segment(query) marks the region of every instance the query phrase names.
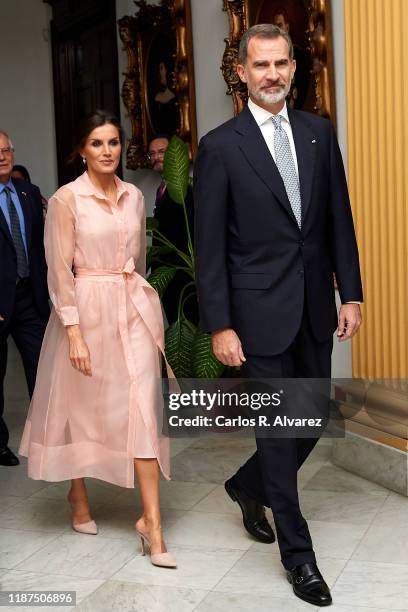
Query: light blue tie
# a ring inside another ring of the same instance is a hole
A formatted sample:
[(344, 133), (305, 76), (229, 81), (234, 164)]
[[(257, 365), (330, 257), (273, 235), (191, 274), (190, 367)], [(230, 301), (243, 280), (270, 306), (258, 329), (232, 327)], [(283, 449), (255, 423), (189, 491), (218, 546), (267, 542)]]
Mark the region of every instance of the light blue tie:
[(275, 128), (274, 139), (275, 162), (284, 183), (288, 198), (293, 212), (300, 229), (301, 227), (301, 201), (299, 181), (290, 147), (289, 139), (286, 132), (282, 127), (281, 123), (282, 119), (282, 115), (274, 115), (271, 118)]

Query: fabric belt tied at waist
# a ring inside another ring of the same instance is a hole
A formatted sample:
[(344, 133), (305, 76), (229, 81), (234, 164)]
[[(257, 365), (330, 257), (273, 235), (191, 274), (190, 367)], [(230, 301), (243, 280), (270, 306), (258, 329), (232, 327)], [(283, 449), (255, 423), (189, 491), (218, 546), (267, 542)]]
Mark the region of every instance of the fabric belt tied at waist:
[(156, 343), (165, 360), (167, 372), (169, 378), (175, 378), (174, 374), (166, 358), (164, 344), (164, 330), (162, 310), (159, 296), (155, 290), (141, 275), (136, 272), (134, 258), (130, 257), (122, 270), (109, 270), (75, 267), (74, 272), (76, 278), (94, 278), (110, 280), (114, 278), (118, 278), (124, 282), (131, 300), (135, 308), (139, 313)]

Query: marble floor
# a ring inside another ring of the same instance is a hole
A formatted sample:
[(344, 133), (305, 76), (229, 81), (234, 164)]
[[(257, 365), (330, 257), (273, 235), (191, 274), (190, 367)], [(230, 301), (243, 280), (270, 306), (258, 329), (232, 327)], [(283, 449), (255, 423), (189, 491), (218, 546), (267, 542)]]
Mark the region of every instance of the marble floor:
[[(257, 543), (243, 530), (238, 507), (224, 493), (222, 483), (251, 452), (254, 443), (248, 438), (228, 438), (218, 439), (179, 439), (172, 442), (173, 481), (162, 483), (163, 522), (167, 543), (180, 565), (176, 571), (152, 567), (148, 557), (141, 556), (132, 526), (140, 508), (138, 490), (126, 490), (98, 481), (88, 481), (92, 510), (101, 532), (95, 537), (74, 533), (69, 527), (69, 514), (65, 498), (68, 483), (50, 484), (27, 479), (24, 458), (20, 466), (12, 468), (0, 467), (0, 582), (2, 591), (25, 590), (76, 590), (78, 611), (203, 612), (237, 612), (241, 610), (286, 612), (315, 609), (293, 596), (282, 569), (277, 546)], [(323, 438), (299, 474), (301, 505), (311, 531), (321, 570), (332, 590), (335, 612), (408, 611), (408, 500), (379, 486), (337, 468), (330, 461), (330, 440)], [(19, 357), (11, 349), (6, 387), (7, 401), (6, 418), (11, 431), (10, 447), (17, 450), (27, 405), (27, 398)]]

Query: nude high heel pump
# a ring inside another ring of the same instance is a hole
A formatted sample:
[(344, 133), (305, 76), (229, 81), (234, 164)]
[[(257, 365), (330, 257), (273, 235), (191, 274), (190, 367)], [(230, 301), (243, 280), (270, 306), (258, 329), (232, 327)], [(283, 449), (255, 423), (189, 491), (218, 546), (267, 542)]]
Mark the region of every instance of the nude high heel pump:
[[(73, 530), (79, 533), (93, 535), (97, 535), (98, 531), (97, 525), (94, 520), (93, 520), (82, 523), (76, 523), (72, 522), (71, 525)], [(73, 510), (74, 503), (70, 500), (68, 495), (68, 500)]]
[(150, 553), (151, 563), (156, 566), (161, 567), (174, 569), (177, 568), (177, 564), (175, 560), (169, 552), (158, 553), (154, 554), (151, 553), (151, 543), (147, 535), (136, 529), (141, 541), (142, 555), (146, 555), (146, 547), (148, 547)]
[(85, 534), (96, 535), (97, 535), (98, 531), (97, 525), (96, 524), (94, 520), (92, 520), (85, 523), (72, 523), (72, 527), (74, 531)]

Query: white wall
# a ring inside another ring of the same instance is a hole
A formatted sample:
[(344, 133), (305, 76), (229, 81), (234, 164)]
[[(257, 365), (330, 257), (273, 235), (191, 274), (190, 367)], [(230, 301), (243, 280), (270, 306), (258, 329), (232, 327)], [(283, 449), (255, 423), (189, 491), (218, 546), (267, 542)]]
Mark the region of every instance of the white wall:
[(347, 169), (347, 120), (346, 97), (345, 57), (344, 17), (344, 0), (331, 0), (333, 40), (334, 62), (335, 88), (336, 109), (337, 121), (337, 134), (345, 165)]
[(15, 148), (15, 163), (20, 163), (26, 166), (30, 173), (32, 181), (39, 186), (44, 196), (49, 197), (57, 188), (57, 177), (52, 76), (51, 46), (49, 32), (49, 26), (51, 15), (51, 7), (39, 0), (2, 0), (1, 5), (0, 65), (1, 83), (0, 108), (0, 128), (10, 134)]
[[(346, 97), (344, 21), (344, 0), (331, 0), (334, 60), (335, 89), (337, 124), (337, 135), (346, 170), (347, 172), (347, 120)], [(346, 378), (351, 377), (352, 371), (352, 362), (351, 341), (339, 343), (335, 336), (333, 354), (333, 377)], [(339, 308), (340, 304), (338, 292), (336, 292), (336, 299)]]
[(204, 135), (209, 131), (233, 116), (233, 107), (232, 98), (226, 94), (227, 87), (220, 68), (225, 47), (224, 39), (229, 35), (229, 26), (227, 13), (221, 10), (222, 4), (221, 0), (191, 0), (192, 10), (192, 16), (196, 96), (196, 103), (198, 138)]

